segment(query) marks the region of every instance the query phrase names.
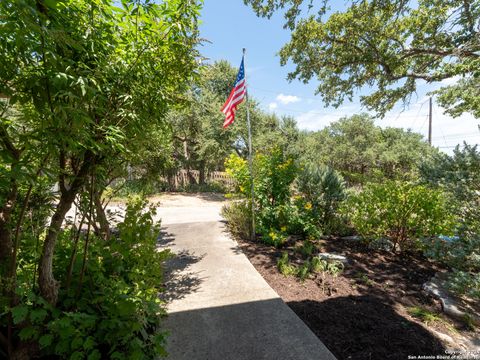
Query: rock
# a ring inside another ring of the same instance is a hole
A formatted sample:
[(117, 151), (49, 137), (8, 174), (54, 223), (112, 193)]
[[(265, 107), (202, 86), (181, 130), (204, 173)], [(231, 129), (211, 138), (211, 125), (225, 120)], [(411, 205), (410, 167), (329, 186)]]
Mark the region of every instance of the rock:
[(338, 261), (343, 263), (344, 264), (348, 264), (349, 262), (349, 261), (345, 256), (337, 254), (331, 253), (322, 253), (318, 254), (318, 256), (320, 259), (328, 261)]
[(394, 247), (393, 243), (389, 240), (384, 238), (378, 238), (380, 239), (375, 239), (369, 242), (368, 247), (372, 249), (377, 250), (392, 251)]
[(452, 345), (456, 345), (456, 341), (450, 336), (446, 334), (439, 332), (433, 329), (430, 329), (431, 332), (438, 338), (442, 341)]
[(356, 241), (360, 240), (360, 237), (358, 236), (345, 236), (340, 238), (343, 240), (350, 241)]
[(441, 280), (436, 276), (429, 281), (423, 285), (423, 290), (428, 294), (438, 299), (439, 299), (444, 313), (452, 317), (456, 318), (460, 320), (465, 320), (465, 318), (469, 317), (475, 325), (480, 326), (480, 318), (477, 314), (473, 314), (463, 310), (459, 305), (459, 301), (449, 294), (449, 293), (444, 287), (442, 280)]

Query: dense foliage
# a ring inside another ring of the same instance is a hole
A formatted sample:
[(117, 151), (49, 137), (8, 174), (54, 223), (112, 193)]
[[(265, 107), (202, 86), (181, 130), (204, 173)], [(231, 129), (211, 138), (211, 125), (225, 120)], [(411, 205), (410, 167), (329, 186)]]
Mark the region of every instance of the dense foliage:
[(327, 0), (316, 3), (309, 1), (273, 0), (244, 0), (261, 16), (270, 16), (280, 9), (285, 9), (286, 25), (292, 32), (290, 41), (280, 51), (281, 62), (284, 66), (290, 61), (297, 65), (288, 77), (306, 82), (314, 79), (319, 81), (317, 90), (327, 104), (339, 105), (346, 99), (352, 99), (356, 91), (368, 87), (369, 92), (360, 96), (361, 102), (368, 108), (383, 114), (392, 108), (397, 101), (407, 102), (416, 90), (418, 81), (434, 82), (458, 76), (464, 80), (442, 91), (442, 101), (455, 115), (467, 111), (478, 115), (478, 80), (480, 57), (479, 48), (480, 4), (478, 0), (458, 1), (427, 0), (413, 1), (394, 0), (386, 1), (349, 1), (343, 5)]
[(355, 228), (362, 237), (367, 241), (383, 238), (393, 241), (393, 251), (401, 250), (403, 251), (420, 249), (422, 244), (421, 240), (436, 237), (440, 235), (453, 235), (456, 225), (455, 217), (451, 216), (447, 198), (441, 190), (430, 189), (421, 185), (416, 185), (408, 182), (392, 181), (386, 181), (381, 184), (368, 184), (361, 193), (351, 195), (346, 205), (346, 210)]
[[(72, 359), (101, 359), (105, 358), (118, 359), (132, 358), (149, 359), (165, 353), (164, 346), (165, 335), (160, 331), (159, 322), (164, 310), (158, 297), (160, 289), (163, 262), (169, 255), (168, 251), (156, 251), (159, 226), (153, 221), (154, 211), (146, 209), (146, 201), (136, 197), (128, 203), (125, 218), (118, 226), (118, 233), (107, 242), (91, 235), (87, 258), (75, 255), (78, 241), (85, 241), (88, 235), (71, 229), (60, 234), (55, 259), (57, 266), (55, 276), (61, 281), (58, 305), (54, 307), (36, 294), (36, 287), (30, 285), (34, 270), (26, 252), (21, 254), (19, 261), (24, 265), (18, 275), (19, 284), (23, 286), (19, 305), (12, 308), (13, 323), (21, 327), (18, 336), (24, 341), (38, 341), (42, 356), (51, 356), (55, 355)], [(66, 275), (61, 269), (72, 269)], [(25, 247), (35, 245), (26, 243)], [(84, 273), (89, 278), (82, 278)]]
[(342, 201), (346, 199), (346, 186), (341, 176), (334, 170), (328, 167), (319, 167), (312, 165), (305, 165), (298, 175), (296, 180), (298, 193), (300, 193), (306, 204), (311, 204), (311, 214), (315, 220), (319, 227), (323, 229), (325, 233), (337, 233), (341, 230), (342, 220), (338, 214), (338, 209)]
[[(279, 147), (275, 147), (268, 152), (257, 154), (254, 159), (253, 170), (256, 233), (260, 233), (264, 242), (277, 246), (282, 246), (287, 240), (289, 235), (301, 235), (311, 239), (318, 238), (321, 234), (338, 228), (338, 206), (345, 197), (343, 180), (337, 173), (330, 169), (310, 166), (301, 170), (292, 157)], [(226, 169), (236, 182), (236, 192), (242, 199), (249, 199), (251, 182), (247, 161), (233, 154), (226, 160)], [(237, 204), (232, 204), (230, 211), (224, 212), (228, 220), (234, 223), (234, 216), (238, 220), (242, 208)]]
[[(198, 66), (198, 2), (170, 0), (156, 4), (152, 2), (97, 0), (93, 1), (73, 0), (0, 2), (0, 145), (0, 281), (1, 285), (0, 354), (13, 358), (35, 356), (41, 353), (77, 358), (88, 355), (92, 358), (110, 357), (150, 358), (153, 352), (161, 352), (162, 338), (156, 334), (159, 308), (155, 298), (157, 289), (152, 277), (139, 281), (140, 273), (146, 273), (144, 258), (154, 263), (161, 260), (152, 253), (155, 238), (146, 225), (126, 220), (118, 236), (111, 235), (102, 200), (104, 189), (111, 180), (124, 172), (129, 162), (145, 149), (149, 139), (145, 134), (168, 134), (165, 124), (167, 112), (187, 87)], [(75, 202), (79, 216), (76, 223), (66, 223), (66, 215)], [(148, 274), (158, 274), (159, 269), (153, 267)]]
[(328, 165), (341, 173), (350, 184), (361, 184), (374, 180), (381, 181), (386, 178), (393, 179), (406, 179), (414, 177), (418, 171), (418, 166), (427, 158), (438, 152), (426, 143), (419, 134), (397, 128), (389, 128), (383, 129), (375, 125), (373, 118), (365, 114), (360, 114), (338, 120), (321, 130), (307, 135), (304, 142), (306, 149), (300, 156), (303, 161), (307, 163)]
[[(208, 181), (208, 174), (214, 171), (224, 171), (224, 161), (231, 153), (246, 158), (248, 133), (246, 122), (245, 104), (241, 105), (240, 109), (236, 114), (235, 124), (225, 129), (221, 126), (224, 119), (223, 114), (219, 111), (228, 95), (238, 70), (222, 59), (212, 63), (203, 63), (199, 71), (199, 76), (193, 78), (189, 84), (190, 88), (179, 96), (180, 106), (173, 107), (168, 111), (167, 118), (168, 126), (148, 135), (145, 144), (130, 162), (134, 172), (132, 177), (142, 179), (142, 185), (149, 189), (159, 191), (171, 188), (177, 190), (221, 190), (216, 184)], [(250, 97), (249, 102), (253, 147), (259, 151), (265, 151), (273, 142), (284, 148), (293, 147), (289, 153), (293, 153), (299, 131), (293, 118), (289, 117), (281, 117), (263, 111), (255, 98)], [(174, 188), (172, 178), (181, 169), (186, 170), (188, 177), (188, 184), (184, 189)], [(192, 170), (199, 172), (198, 178), (192, 175)], [(133, 181), (133, 191), (137, 182)], [(164, 181), (158, 181), (160, 177)]]
[(480, 298), (480, 215), (478, 211), (480, 204), (480, 153), (477, 146), (470, 146), (465, 144), (462, 148), (457, 147), (452, 156), (444, 155), (439, 155), (424, 165), (421, 169), (422, 177), (426, 183), (441, 188), (450, 193), (455, 201), (456, 214), (461, 221), (456, 233), (457, 237), (448, 241), (437, 241), (428, 253), (436, 259), (445, 263), (452, 267), (454, 271), (451, 277), (451, 285), (457, 292), (464, 293)]

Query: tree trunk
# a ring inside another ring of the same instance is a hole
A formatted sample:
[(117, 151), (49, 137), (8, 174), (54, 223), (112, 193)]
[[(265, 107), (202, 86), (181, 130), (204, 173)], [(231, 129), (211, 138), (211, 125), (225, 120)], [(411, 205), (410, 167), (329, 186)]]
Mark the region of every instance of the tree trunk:
[(58, 295), (58, 282), (54, 279), (53, 272), (53, 256), (56, 242), (66, 214), (72, 206), (76, 193), (72, 188), (68, 192), (62, 193), (61, 197), (51, 221), (46, 238), (45, 239), (39, 266), (39, 274), (38, 281), (40, 293), (50, 304), (55, 305)]
[(3, 207), (0, 211), (0, 270), (0, 274), (6, 274), (3, 270), (7, 271), (13, 251), (13, 245), (11, 233), (11, 227), (10, 220), (12, 211), (14, 207), (17, 195), (18, 190), (17, 186), (16, 181), (12, 179), (10, 189), (7, 195), (5, 203)]
[(95, 190), (94, 198), (94, 202), (96, 217), (96, 221), (98, 221), (100, 228), (100, 234), (103, 239), (108, 241), (110, 238), (110, 228), (101, 199), (101, 196), (102, 192), (96, 191)]
[(200, 161), (199, 176), (199, 185), (203, 185), (205, 184), (206, 176), (205, 161), (201, 160), (203, 161)]
[(59, 283), (54, 279), (53, 272), (53, 255), (57, 239), (66, 214), (71, 207), (77, 194), (86, 181), (87, 175), (95, 163), (95, 159), (92, 153), (87, 152), (84, 157), (83, 164), (71, 184), (69, 189), (65, 188), (65, 184), (60, 184), (61, 196), (55, 212), (53, 216), (45, 239), (39, 264), (39, 272), (38, 283), (41, 296), (51, 304), (55, 305), (57, 300)]

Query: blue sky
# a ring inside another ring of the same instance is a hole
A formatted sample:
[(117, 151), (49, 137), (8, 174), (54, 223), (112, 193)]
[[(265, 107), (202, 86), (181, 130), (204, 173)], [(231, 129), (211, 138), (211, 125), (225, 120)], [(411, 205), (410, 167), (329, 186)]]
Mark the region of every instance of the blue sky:
[[(240, 64), (243, 46), (247, 49), (246, 61), (246, 72), (250, 95), (258, 100), (266, 111), (274, 112), (280, 115), (285, 114), (295, 117), (301, 129), (317, 130), (344, 116), (362, 112), (362, 108), (357, 100), (343, 105), (339, 108), (326, 108), (320, 97), (315, 95), (316, 82), (312, 80), (308, 85), (298, 81), (288, 82), (286, 78), (293, 65), (282, 67), (277, 54), (281, 47), (289, 40), (290, 32), (283, 29), (283, 17), (277, 13), (270, 20), (257, 17), (251, 9), (243, 4), (243, 0), (205, 0), (202, 16), (201, 36), (211, 42), (203, 45), (201, 53), (212, 61), (225, 59), (235, 66)], [(480, 143), (479, 120), (467, 115), (454, 119), (443, 114), (442, 109), (434, 105), (433, 110), (433, 145), (446, 152), (451, 152), (454, 145), (466, 141), (470, 144)], [(400, 104), (383, 118), (376, 121), (382, 127), (391, 126), (409, 128), (426, 136), (428, 129), (428, 98), (425, 93), (441, 86), (440, 84), (421, 84), (409, 107), (405, 109)], [(449, 79), (445, 84), (452, 83), (456, 79)]]

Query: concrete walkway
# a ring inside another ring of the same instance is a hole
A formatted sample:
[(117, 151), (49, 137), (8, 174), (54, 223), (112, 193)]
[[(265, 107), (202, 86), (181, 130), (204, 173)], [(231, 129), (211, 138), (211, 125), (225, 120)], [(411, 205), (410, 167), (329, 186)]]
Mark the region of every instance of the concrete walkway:
[(220, 217), (221, 201), (182, 195), (174, 195), (168, 200), (160, 199), (159, 215), (162, 219), (162, 234), (161, 247), (171, 249), (179, 255), (167, 264), (165, 298), (168, 302), (169, 316), (163, 324), (170, 333), (167, 349), (171, 360), (258, 360), (262, 359), (281, 360), (334, 360), (335, 358), (308, 328), (268, 285), (229, 236)]

